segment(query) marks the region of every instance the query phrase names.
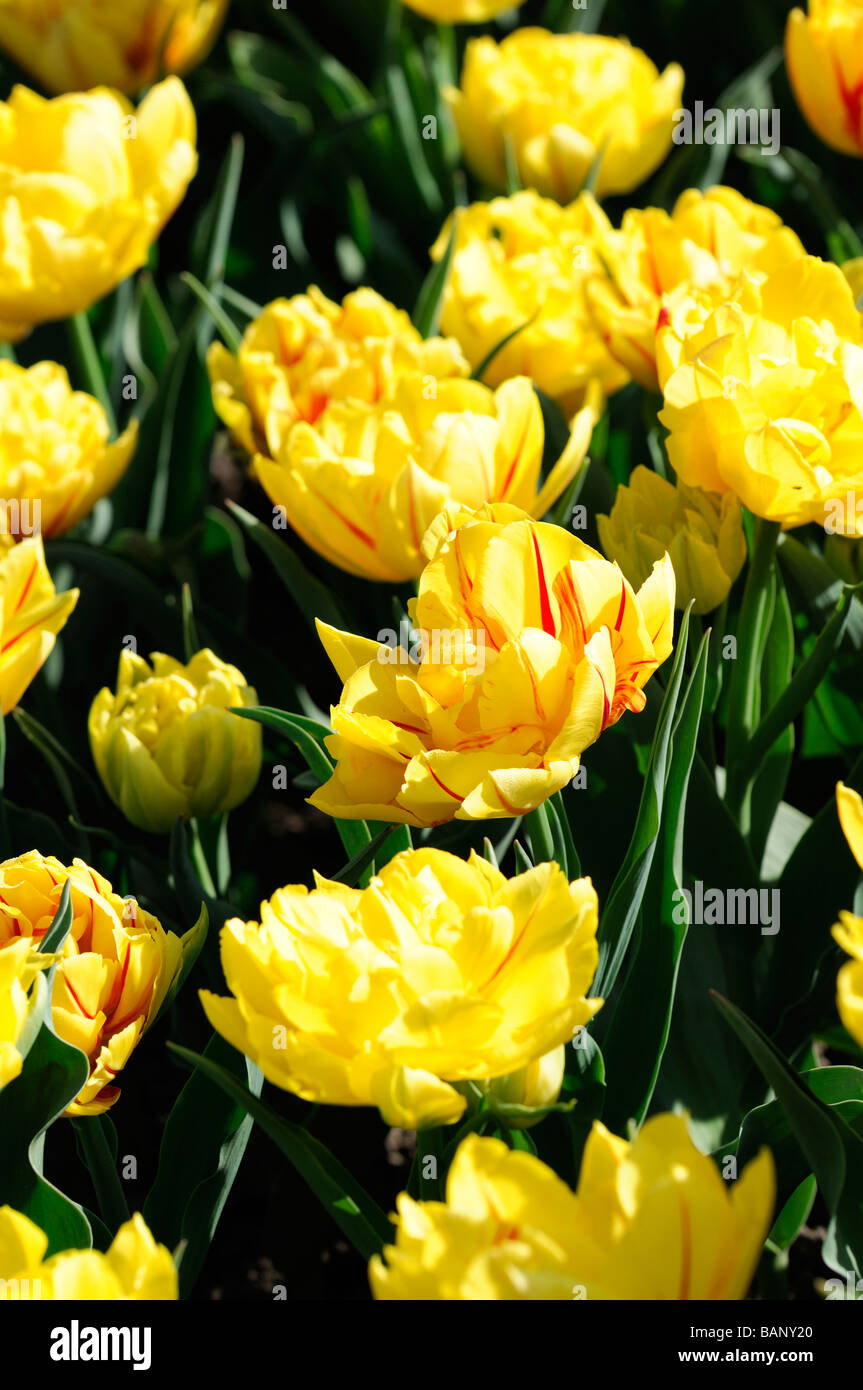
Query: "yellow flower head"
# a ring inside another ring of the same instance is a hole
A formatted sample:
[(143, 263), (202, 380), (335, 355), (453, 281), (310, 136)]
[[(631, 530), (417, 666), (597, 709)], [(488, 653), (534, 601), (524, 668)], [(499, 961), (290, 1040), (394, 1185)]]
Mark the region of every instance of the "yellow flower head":
[(609, 273), (586, 280), (586, 300), (609, 351), (640, 384), (655, 392), (658, 388), (655, 355), (655, 338), (664, 295), (697, 289), (712, 294), (717, 301), (728, 295), (740, 270), (764, 273), (805, 253), (795, 233), (772, 211), (750, 201), (731, 188), (715, 186), (703, 193), (691, 188), (681, 194), (670, 214), (659, 208), (628, 209), (619, 230), (601, 227), (596, 246)]
[(120, 898), (109, 882), (77, 858), (69, 869), (52, 856), (43, 856), (35, 850), (0, 864), (0, 960), (23, 939), (38, 943), (53, 922), (66, 880), (71, 880), (72, 927), (61, 950), (54, 979), (52, 1006), (53, 1027), (59, 1036), (88, 1055), (91, 1075), (67, 1113), (74, 1115), (99, 1114), (111, 1107), (121, 1094), (113, 1081), (158, 1011), (182, 964), (182, 941), (132, 899)]
[(48, 1301), (176, 1300), (178, 1296), (177, 1273), (170, 1253), (164, 1246), (157, 1244), (142, 1217), (137, 1213), (119, 1229), (105, 1254), (95, 1250), (66, 1250), (45, 1260), (49, 1237), (30, 1218), (8, 1206), (0, 1208), (0, 1301)]
[(786, 66), (797, 103), (810, 126), (825, 143), (842, 153), (863, 156), (863, 3), (859, 0), (809, 0), (808, 15), (796, 7), (788, 16), (785, 38)]
[(498, 504), (470, 512), (442, 514), (425, 537), (429, 560), (410, 608), (413, 625), (422, 635), (414, 662), (406, 650), (341, 633), (318, 623), (319, 632), (344, 687), (339, 705), (331, 711), (334, 734), (326, 743), (338, 763), (332, 777), (309, 801), (334, 817), (375, 819), (427, 826), (455, 819), (518, 816), (532, 809), (572, 780), (582, 752), (627, 710), (640, 711), (645, 705), (644, 684), (672, 650), (674, 573), (666, 555), (636, 594), (614, 564), (559, 526), (536, 523), (513, 507)]
[(184, 73), (202, 61), (211, 48), (221, 26), (230, 0), (96, 0), (0, 0), (0, 45), (47, 90), (58, 94), (104, 85), (129, 93), (142, 89), (164, 73)]
[[(863, 1047), (863, 918), (842, 910), (839, 921), (832, 929), (833, 937), (852, 959), (840, 969), (837, 979), (837, 1007), (842, 1022), (854, 1039)], [(863, 797), (840, 782), (837, 786), (837, 805), (840, 822), (847, 841), (859, 867), (863, 870)]]
[(4, 716), (14, 708), (54, 648), (57, 634), (65, 624), (78, 599), (78, 589), (56, 593), (45, 559), (41, 537), (31, 537), (0, 553), (0, 710)]
[(307, 294), (273, 301), (247, 326), (237, 357), (220, 343), (211, 344), (207, 358), (215, 409), (238, 444), (250, 454), (262, 453), (276, 457), (287, 435), (298, 421), (314, 426), (330, 403), (350, 401), (370, 404), (389, 399), (402, 372), (415, 372), (430, 379), (466, 376), (469, 370), (456, 342), (433, 338), (425, 342), (404, 313), (368, 287), (349, 293), (340, 306), (311, 286)]
[(112, 490), (128, 467), (138, 437), (134, 421), (114, 443), (108, 443), (109, 425), (101, 404), (92, 396), (72, 390), (65, 369), (54, 362), (41, 362), (27, 369), (7, 360), (0, 361), (0, 544), (9, 544), (32, 529), (48, 538), (69, 530), (91, 512), (96, 502)]
[(541, 406), (528, 378), (515, 378), (494, 391), (474, 380), (435, 380), (415, 373), (400, 376), (391, 398), (372, 406), (355, 401), (331, 405), (315, 426), (300, 423), (291, 431), (275, 461), (259, 454), (254, 461), (255, 473), (267, 493), (304, 540), (334, 564), (361, 577), (398, 582), (418, 576), (423, 567), (422, 541), (427, 528), (446, 505), (477, 507), (487, 500), (506, 501), (540, 517), (566, 488), (582, 464), (601, 408), (601, 392), (592, 385), (585, 406), (574, 419), (568, 446), (543, 484), (539, 484), (545, 434)]
[[(483, 381), (495, 386), (518, 374), (528, 376), (570, 416), (584, 400), (585, 390), (594, 378), (608, 394), (626, 384), (629, 375), (612, 357), (589, 312), (585, 293), (594, 280), (605, 278), (597, 248), (611, 229), (605, 214), (588, 192), (566, 207), (530, 190), (474, 204), (457, 214), (456, 237), (444, 299), (442, 328), (459, 342), (474, 369), (506, 338), (521, 329), (483, 371)], [(435, 260), (441, 259), (449, 246), (454, 222), (449, 218), (430, 253)]]
[[(309, 1100), (342, 1105), (377, 1105), (387, 1123), (413, 1129), (458, 1120), (467, 1100), (452, 1083), (499, 1077), (531, 1065), (564, 1042), (600, 1008), (601, 1000), (585, 998), (597, 965), (597, 898), (588, 878), (570, 884), (556, 863), (543, 864), (510, 880), (473, 852), (468, 863), (437, 849), (401, 852), (361, 891), (316, 877), (315, 890), (286, 886), (261, 906), (261, 924), (229, 920), (221, 935), (222, 961), (232, 999), (200, 992), (211, 1025), (260, 1066), (268, 1080)], [(530, 1102), (548, 1103), (548, 1077), (544, 1089), (529, 1078), (522, 1092)], [(553, 1102), (563, 1078), (558, 1066)]]
[(37, 954), (28, 938), (0, 943), (0, 1090), (18, 1075), (22, 1069), (23, 1059), (17, 1045), (38, 1001), (38, 994), (34, 987), (40, 972), (52, 963), (52, 957)]
[(118, 93), (102, 88), (47, 100), (24, 86), (15, 86), (7, 102), (0, 104), (0, 194), (4, 232), (0, 244), (0, 337), (13, 341), (25, 335), (35, 323), (63, 318), (88, 308), (146, 262), (151, 245), (180, 202), (197, 167), (195, 111), (179, 78), (172, 77), (151, 89), (137, 110)]
[(522, 0), (402, 0), (406, 6), (423, 16), (442, 24), (472, 24), (485, 22), (506, 10), (512, 10), (522, 3)]
[(666, 1114), (649, 1119), (630, 1144), (595, 1121), (584, 1151), (577, 1191), (573, 1192), (544, 1162), (528, 1153), (511, 1151), (499, 1140), (470, 1135), (459, 1148), (447, 1178), (446, 1202), (416, 1202), (405, 1193), (398, 1196), (397, 1243), (371, 1259), (369, 1273), (374, 1297), (389, 1300), (740, 1300), (747, 1292), (772, 1215), (775, 1190), (774, 1166), (770, 1151), (764, 1148), (730, 1189), (711, 1160), (693, 1146), (683, 1118)]
[(747, 557), (740, 505), (733, 493), (720, 495), (668, 482), (642, 465), (634, 470), (627, 485), (618, 487), (610, 516), (597, 517), (600, 542), (607, 557), (618, 564), (629, 583), (638, 587), (647, 579), (655, 563), (668, 553), (675, 573), (677, 607), (684, 610), (694, 598), (696, 614), (708, 613), (724, 602)]
[(498, 190), (506, 185), (506, 148), (509, 141), (522, 184), (565, 203), (579, 194), (595, 161), (601, 157), (596, 185), (597, 197), (631, 191), (656, 169), (671, 148), (673, 115), (680, 103), (685, 75), (678, 64), (670, 64), (661, 75), (648, 57), (625, 40), (585, 33), (553, 34), (539, 28), (519, 28), (498, 44), (488, 36), (468, 41), (460, 88), (445, 90), (459, 128), (466, 161), (480, 180)]
[(813, 521), (840, 533), (854, 534), (858, 527), (856, 499), (863, 495), (863, 356), (860, 322), (850, 287), (837, 266), (803, 255), (758, 280), (744, 273), (728, 301), (719, 304), (695, 291), (668, 308), (668, 321), (657, 334), (657, 363), (666, 405), (659, 418), (671, 433), (666, 445), (673, 468), (684, 483), (716, 492), (733, 491), (754, 514), (792, 528)]
[(247, 798), (258, 780), (261, 760), (261, 726), (228, 712), (231, 706), (251, 707), (257, 704), (257, 695), (237, 668), (224, 662), (208, 649), (203, 649), (185, 665), (165, 654), (151, 654), (152, 668), (142, 656), (123, 650), (119, 661), (116, 694), (105, 686), (92, 702), (88, 723), (91, 751), (105, 790), (131, 823), (141, 829), (157, 833), (169, 831), (178, 817), (206, 817), (230, 810)]

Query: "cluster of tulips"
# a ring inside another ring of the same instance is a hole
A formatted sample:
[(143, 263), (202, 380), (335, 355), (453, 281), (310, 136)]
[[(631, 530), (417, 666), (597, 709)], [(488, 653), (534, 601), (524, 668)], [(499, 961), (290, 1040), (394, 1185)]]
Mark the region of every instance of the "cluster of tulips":
[[(299, 538), (337, 590), (344, 577), (411, 591), (405, 612), (412, 632), (460, 638), (410, 652), (318, 619), (336, 697), (327, 726), (264, 708), (242, 671), (208, 647), (178, 656), (122, 649), (115, 688), (93, 689), (87, 733), (98, 780), (123, 818), (164, 850), (179, 821), (193, 832), (253, 797), (262, 777), (263, 725), (295, 739), (317, 780), (308, 802), (335, 823), (352, 857), (346, 873), (273, 890), (253, 922), (222, 913), (222, 986), (197, 991), (215, 1034), (249, 1061), (249, 1113), (261, 1118), (260, 1079), (312, 1105), (376, 1107), (386, 1125), (417, 1132), (417, 1166), (389, 1227), (351, 1186), (340, 1223), (368, 1261), (372, 1295), (381, 1299), (742, 1299), (769, 1237), (792, 1209), (805, 1221), (799, 1196), (813, 1159), (788, 1190), (766, 1141), (730, 1180), (677, 1114), (652, 1103), (655, 1075), (627, 1133), (613, 1132), (587, 1103), (585, 1077), (614, 1091), (620, 1072), (603, 1073), (594, 1020), (619, 1021), (626, 971), (647, 940), (634, 929), (651, 863), (626, 859), (615, 919), (581, 868), (568, 788), (618, 721), (651, 720), (646, 786), (696, 710), (687, 764), (665, 790), (685, 805), (697, 727), (732, 595), (743, 591), (720, 796), (739, 835), (748, 840), (760, 808), (743, 755), (773, 751), (836, 655), (855, 607), (863, 522), (863, 259), (821, 260), (774, 212), (725, 185), (686, 189), (670, 209), (634, 206), (612, 221), (599, 199), (632, 193), (668, 156), (685, 77), (616, 37), (517, 28), (468, 39), (460, 84), (443, 92), (468, 167), (487, 196), (452, 211), (429, 252), (438, 310), (422, 328), (369, 285), (333, 300), (316, 287), (256, 309), (241, 334), (225, 330), (206, 354), (213, 408), (282, 546)], [(56, 361), (19, 366), (14, 350), (38, 324), (84, 315), (144, 265), (197, 170), (195, 111), (180, 75), (205, 59), (223, 24), (228, 0), (40, 4), (0, 3), (0, 43), (50, 96), (17, 85), (0, 110), (0, 493), (0, 709), (16, 709), (49, 657), (80, 596), (55, 587), (45, 554), (116, 489), (140, 445), (134, 420), (117, 435), (105, 402), (74, 388)], [(65, 1060), (69, 1092), (38, 1127), (73, 1119), (84, 1137), (120, 1102), (119, 1076), (146, 1031), (169, 1010), (202, 950), (206, 915), (181, 936), (80, 858), (68, 864), (35, 848), (0, 863), (0, 1123), (12, 1131), (55, 1052)], [(175, 1260), (145, 1213), (97, 1230), (82, 1211), (53, 1230), (41, 1176), (8, 1182), (0, 1173), (0, 1285), (7, 1297), (175, 1299), (181, 1289)], [(786, 63), (800, 107), (815, 132), (837, 151), (863, 157), (863, 8), (849, 0), (817, 0), (788, 19)], [(776, 642), (777, 554), (805, 526), (837, 546), (828, 591), (839, 604), (795, 666), (793, 613), (786, 680), (759, 695), (765, 640)], [(639, 389), (659, 440), (656, 467), (636, 466), (596, 522), (600, 550), (580, 539), (573, 512), (614, 397)], [(845, 1050), (863, 1049), (863, 919), (833, 902), (835, 940), (847, 955), (833, 992)], [(508, 848), (453, 853), (439, 828), (453, 821), (522, 825), (513, 874), (500, 868)], [(416, 25), (488, 24), (513, 0), (404, 0)], [(754, 1025), (735, 1016), (780, 1103), (795, 1086), (828, 1111)], [(835, 803), (851, 854), (863, 871), (863, 803), (850, 774)], [(580, 1160), (573, 1173), (541, 1157), (543, 1128), (577, 1130)], [(844, 1193), (830, 1212), (845, 1248), (860, 1254), (858, 1197)], [(680, 706), (688, 627), (715, 613), (716, 633), (705, 635)], [(549, 405), (567, 425), (557, 458), (550, 458)], [(860, 1146), (859, 1129), (830, 1114), (843, 1143)], [(680, 880), (679, 849), (666, 858), (664, 890)]]

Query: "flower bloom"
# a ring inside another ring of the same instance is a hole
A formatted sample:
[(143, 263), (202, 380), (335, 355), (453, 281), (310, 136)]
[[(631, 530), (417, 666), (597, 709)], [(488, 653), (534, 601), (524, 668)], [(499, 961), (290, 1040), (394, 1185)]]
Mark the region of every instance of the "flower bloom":
[(446, 1202), (416, 1202), (404, 1192), (397, 1198), (397, 1243), (370, 1261), (369, 1274), (374, 1297), (389, 1300), (738, 1300), (746, 1295), (769, 1226), (775, 1198), (774, 1164), (769, 1150), (763, 1148), (730, 1190), (712, 1160), (695, 1149), (682, 1117), (665, 1114), (648, 1119), (631, 1143), (617, 1137), (595, 1120), (584, 1150), (577, 1189), (574, 1193), (544, 1162), (529, 1153), (512, 1151), (500, 1140), (469, 1135), (459, 1147), (447, 1178)]
[(41, 970), (52, 963), (51, 956), (41, 956), (34, 950), (31, 942), (24, 938), (0, 945), (0, 1090), (21, 1073), (23, 1059), (17, 1045), (37, 1003), (38, 995), (33, 987)]
[[(841, 968), (837, 977), (837, 1006), (841, 1021), (857, 1043), (863, 1046), (863, 918), (844, 910), (840, 914), (840, 921), (833, 928), (833, 937), (852, 959)], [(863, 798), (854, 790), (839, 783), (837, 787), (837, 808), (843, 832), (859, 867), (863, 870)]]
[(863, 368), (860, 322), (850, 287), (838, 266), (804, 255), (757, 281), (744, 273), (729, 300), (718, 305), (697, 292), (669, 306), (668, 321), (657, 334), (657, 363), (666, 406), (658, 418), (671, 432), (666, 444), (673, 469), (685, 484), (716, 492), (733, 491), (754, 514), (791, 528), (813, 521), (840, 533), (854, 534), (858, 526), (854, 496), (863, 496), (863, 416), (860, 411)]
[(483, 23), (504, 11), (516, 8), (523, 0), (403, 0), (404, 5), (429, 19), (442, 24), (466, 24)]
[[(315, 890), (286, 886), (261, 906), (261, 923), (227, 922), (221, 934), (222, 963), (233, 999), (200, 992), (211, 1025), (260, 1066), (269, 1081), (308, 1100), (343, 1105), (377, 1105), (386, 1123), (412, 1129), (456, 1121), (467, 1101), (453, 1083), (505, 1076), (531, 1064), (563, 1043), (601, 1007), (601, 1000), (585, 998), (598, 962), (596, 894), (588, 878), (569, 883), (557, 864), (542, 864), (510, 880), (473, 852), (468, 863), (439, 849), (419, 849), (399, 853), (363, 891), (315, 877)], [(526, 1082), (527, 1099), (538, 1099), (538, 1086)], [(563, 1078), (558, 1066), (554, 1101)]]
[(101, 85), (132, 93), (154, 82), (163, 73), (184, 73), (202, 61), (214, 42), (228, 6), (228, 0), (122, 0), (49, 0), (2, 0), (0, 7), (0, 45), (47, 90), (56, 93), (74, 92)]
[(746, 545), (739, 502), (732, 492), (719, 495), (683, 485), (674, 485), (642, 465), (633, 471), (628, 486), (618, 486), (610, 516), (597, 516), (600, 541), (606, 556), (617, 563), (628, 581), (638, 587), (647, 579), (655, 563), (668, 552), (675, 574), (677, 608), (685, 609), (693, 599), (696, 614), (711, 612), (725, 600), (746, 559)]
[(46, 564), (41, 537), (31, 537), (0, 553), (0, 709), (4, 716), (14, 708), (54, 648), (57, 634), (65, 624), (78, 599), (78, 589), (57, 593)]
[(648, 57), (625, 40), (584, 33), (554, 34), (539, 28), (520, 28), (497, 44), (490, 36), (471, 40), (467, 45), (460, 89), (445, 89), (458, 126), (467, 163), (480, 180), (498, 190), (506, 185), (506, 146), (509, 141), (522, 184), (565, 203), (579, 194), (596, 159), (601, 159), (595, 188), (598, 197), (631, 191), (655, 170), (671, 149), (673, 115), (680, 103), (685, 75), (678, 64), (670, 64), (661, 75)]
[(6, 103), (0, 103), (0, 175), (3, 234), (0, 250), (0, 336), (12, 342), (25, 335), (35, 323), (63, 318), (87, 309), (145, 263), (152, 244), (180, 202), (197, 166), (195, 113), (180, 79), (172, 77), (151, 89), (137, 110), (120, 94), (102, 88), (47, 100), (25, 87), (16, 85)]
[(418, 597), (408, 605), (414, 628), (426, 634), (420, 662), (409, 661), (407, 652), (317, 625), (344, 688), (327, 745), (337, 764), (331, 779), (311, 796), (310, 803), (336, 818), (367, 818), (426, 826), (455, 819), (518, 816), (532, 809), (568, 783), (578, 769), (581, 753), (626, 711), (645, 707), (644, 684), (672, 650), (674, 573), (666, 555), (636, 594), (615, 565), (561, 527), (535, 522), (513, 507), (498, 504), (470, 512), (442, 514), (428, 533), (424, 550), (430, 559), (419, 580)]
[(261, 760), (261, 728), (255, 723), (228, 712), (231, 706), (251, 707), (257, 704), (257, 694), (237, 668), (224, 662), (208, 649), (200, 650), (186, 666), (164, 653), (151, 654), (152, 667), (140, 656), (124, 649), (120, 656), (116, 694), (105, 686), (92, 701), (88, 724), (91, 752), (106, 791), (130, 822), (140, 829), (157, 833), (169, 831), (178, 817), (206, 817), (229, 811), (247, 798), (258, 780)]
[(28, 1217), (7, 1205), (0, 1208), (0, 1298), (9, 1301), (56, 1301), (174, 1300), (178, 1298), (177, 1274), (170, 1251), (156, 1242), (140, 1214), (136, 1214), (119, 1228), (108, 1250), (103, 1253), (96, 1250), (67, 1250), (44, 1260), (49, 1243), (48, 1235)]
[(54, 920), (66, 880), (71, 880), (72, 927), (59, 954), (52, 995), (53, 1027), (59, 1036), (88, 1055), (90, 1075), (68, 1113), (72, 1115), (98, 1115), (111, 1107), (121, 1094), (114, 1081), (149, 1024), (153, 1022), (182, 965), (183, 942), (132, 899), (120, 898), (107, 880), (77, 858), (69, 868), (52, 856), (43, 856), (34, 850), (0, 864), (0, 963), (21, 937), (38, 944)]
[(10, 544), (31, 528), (50, 538), (69, 530), (91, 512), (97, 501), (112, 490), (128, 467), (138, 437), (134, 421), (115, 442), (109, 443), (109, 425), (102, 405), (89, 394), (72, 390), (65, 368), (47, 360), (27, 369), (2, 359), (0, 371), (0, 544)]
[(636, 381), (652, 391), (658, 390), (655, 356), (655, 337), (664, 296), (696, 289), (712, 293), (717, 302), (729, 295), (740, 270), (764, 273), (805, 253), (798, 237), (773, 211), (752, 202), (731, 188), (716, 185), (704, 193), (692, 188), (681, 193), (670, 214), (659, 208), (629, 209), (625, 213), (619, 230), (599, 223), (596, 245), (608, 274), (588, 278), (585, 287), (586, 301), (609, 351)]
[(584, 461), (592, 432), (601, 410), (601, 393), (593, 386), (583, 408), (574, 419), (568, 445), (543, 484), (539, 483), (545, 434), (540, 403), (528, 378), (515, 378), (494, 391), (476, 381), (436, 380), (413, 373), (400, 376), (391, 399), (371, 406), (355, 401), (331, 405), (315, 425), (297, 424), (274, 460), (258, 454), (253, 469), (268, 495), (304, 541), (337, 566), (365, 578), (399, 582), (418, 576), (423, 567), (422, 540), (429, 525), (447, 504), (477, 507), (487, 500), (506, 501), (540, 517), (564, 491)]
[(842, 153), (863, 156), (863, 7), (858, 0), (809, 0), (808, 15), (796, 7), (788, 16), (785, 37), (785, 56), (790, 82), (799, 107), (810, 126), (825, 143)]
[[(456, 214), (454, 247), (444, 298), (441, 328), (458, 340), (474, 370), (505, 339), (520, 329), (485, 368), (482, 380), (493, 386), (519, 375), (530, 376), (539, 388), (558, 403), (568, 417), (582, 404), (587, 386), (596, 378), (607, 394), (626, 384), (629, 374), (612, 357), (588, 309), (586, 291), (593, 280), (605, 274), (597, 249), (611, 229), (605, 214), (588, 192), (566, 207), (527, 189), (510, 196), (476, 203)], [(440, 261), (449, 246), (455, 219), (449, 218), (430, 253)]]
[(330, 403), (352, 400), (372, 404), (391, 397), (400, 374), (413, 371), (430, 378), (466, 377), (469, 370), (457, 342), (434, 338), (424, 341), (407, 314), (367, 287), (349, 293), (339, 306), (314, 286), (306, 294), (273, 301), (247, 326), (236, 357), (221, 343), (213, 342), (207, 356), (214, 408), (238, 444), (248, 453), (276, 456), (286, 436), (298, 421), (314, 425)]

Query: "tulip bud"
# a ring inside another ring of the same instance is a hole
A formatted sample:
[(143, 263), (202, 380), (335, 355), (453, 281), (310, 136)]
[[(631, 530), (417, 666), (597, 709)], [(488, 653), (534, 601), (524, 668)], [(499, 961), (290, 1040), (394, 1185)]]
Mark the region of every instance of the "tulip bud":
[(595, 1120), (584, 1149), (577, 1189), (573, 1192), (546, 1164), (529, 1152), (510, 1150), (501, 1140), (470, 1135), (459, 1146), (447, 1177), (445, 1202), (417, 1202), (404, 1193), (397, 1198), (396, 1240), (369, 1263), (373, 1297), (386, 1300), (641, 1300), (667, 1301), (744, 1299), (770, 1225), (775, 1199), (775, 1168), (769, 1149), (763, 1148), (730, 1188), (711, 1158), (700, 1153), (689, 1137), (684, 1118), (664, 1113), (648, 1119), (630, 1143), (615, 1136)]
[(109, 443), (109, 425), (102, 405), (91, 396), (71, 388), (65, 368), (47, 360), (26, 369), (4, 359), (0, 362), (0, 545), (11, 544), (25, 535), (37, 533), (48, 539), (68, 531), (90, 513), (98, 500), (108, 494), (122, 477), (134, 452), (138, 428), (134, 421), (115, 442)]
[[(537, 1124), (558, 1100), (564, 1079), (566, 1051), (565, 1045), (561, 1045), (517, 1071), (483, 1084), (489, 1108), (504, 1120), (509, 1129), (528, 1129)], [(535, 1116), (522, 1113), (522, 1109), (539, 1111)]]
[(796, 7), (788, 16), (785, 37), (786, 66), (797, 103), (810, 126), (825, 143), (842, 153), (863, 156), (863, 107), (859, 98), (863, 79), (863, 12), (858, 0), (809, 0), (808, 15)]
[(606, 276), (599, 252), (611, 223), (590, 193), (584, 193), (566, 207), (529, 189), (475, 204), (448, 217), (430, 253), (438, 263), (453, 245), (443, 301), (442, 330), (457, 339), (474, 370), (487, 361), (481, 380), (493, 387), (522, 374), (559, 405), (568, 418), (584, 404), (587, 391), (595, 380), (607, 395), (621, 388), (628, 380), (627, 372), (614, 360), (587, 306), (587, 290)]
[(471, 24), (484, 23), (504, 11), (516, 8), (523, 0), (403, 0), (404, 4), (421, 15), (440, 24)]
[(215, 41), (230, 0), (121, 0), (52, 0), (48, 5), (27, 0), (5, 0), (0, 7), (0, 45), (47, 90), (56, 93), (80, 92), (82, 88), (109, 87), (130, 93), (143, 89), (165, 73), (184, 73), (202, 61)]
[(411, 1130), (455, 1122), (488, 1084), (491, 1092), (526, 1098), (517, 1104), (548, 1104), (561, 1083), (563, 1042), (601, 1008), (601, 1000), (586, 997), (596, 966), (597, 897), (588, 878), (569, 883), (557, 864), (545, 863), (510, 880), (473, 852), (467, 863), (444, 851), (420, 848), (398, 854), (364, 890), (351, 890), (317, 876), (314, 890), (289, 885), (262, 904), (260, 922), (228, 921), (221, 934), (222, 962), (232, 998), (200, 993), (207, 1017), (217, 1031), (259, 1065), (269, 1081), (308, 1100), (339, 1105), (376, 1105), (388, 1124)]
[(444, 89), (459, 128), (466, 161), (480, 180), (498, 190), (506, 186), (506, 146), (508, 140), (523, 185), (564, 203), (579, 194), (597, 161), (596, 196), (630, 192), (654, 171), (671, 149), (673, 116), (680, 103), (685, 75), (678, 64), (670, 64), (661, 75), (647, 56), (625, 40), (584, 33), (555, 34), (534, 27), (515, 30), (498, 45), (490, 36), (468, 41), (459, 89)]
[(427, 559), (409, 615), (419, 631), (468, 634), (469, 641), (432, 644), (410, 665), (387, 664), (383, 647), (318, 623), (321, 638), (344, 686), (327, 745), (337, 764), (331, 778), (310, 797), (311, 804), (337, 818), (368, 818), (427, 827), (451, 820), (524, 815), (570, 782), (578, 770), (582, 753), (628, 710), (639, 712), (647, 702), (643, 687), (672, 649), (675, 573), (664, 555), (636, 593), (616, 566), (560, 526), (535, 522), (511, 505), (496, 503), (471, 511), (454, 507), (439, 514), (422, 543)]
[(6, 222), (0, 250), (0, 338), (15, 342), (39, 322), (62, 319), (89, 308), (145, 263), (151, 246), (181, 200), (197, 166), (195, 113), (181, 80), (173, 76), (151, 89), (136, 110), (124, 97), (105, 88), (46, 99), (23, 86), (15, 86), (7, 102), (0, 103), (4, 177), (15, 193), (6, 206)]
[(71, 882), (72, 926), (57, 959), (52, 996), (53, 1027), (59, 1036), (88, 1055), (90, 1075), (68, 1111), (70, 1115), (98, 1115), (112, 1106), (121, 1094), (114, 1082), (146, 1028), (152, 1023), (181, 969), (186, 936), (181, 940), (135, 902), (133, 912), (106, 879), (77, 859), (69, 869), (52, 856), (43, 856), (34, 850), (0, 864), (0, 980), (10, 952), (20, 950), (19, 937), (35, 948), (55, 917), (66, 880)]
[(247, 798), (258, 780), (261, 762), (261, 726), (228, 712), (231, 706), (251, 707), (257, 705), (257, 695), (238, 669), (222, 661), (209, 649), (201, 650), (185, 665), (161, 653), (151, 654), (152, 667), (141, 657), (125, 649), (120, 656), (116, 694), (103, 687), (92, 703), (88, 724), (91, 752), (107, 793), (128, 819), (140, 829), (160, 834), (171, 829), (177, 818), (208, 817), (230, 810)]
[(4, 716), (14, 708), (54, 648), (56, 636), (65, 624), (78, 599), (78, 589), (56, 593), (45, 559), (41, 537), (31, 537), (0, 554), (0, 709)]
[(137, 1300), (152, 1301), (175, 1300), (179, 1297), (177, 1273), (170, 1251), (156, 1241), (139, 1213), (121, 1225), (107, 1250), (64, 1250), (45, 1259), (49, 1244), (49, 1236), (27, 1216), (9, 1206), (0, 1208), (0, 1300), (21, 1301)]
[(746, 545), (740, 506), (734, 494), (718, 495), (677, 483), (676, 487), (641, 465), (632, 473), (629, 484), (618, 487), (611, 515), (597, 517), (600, 542), (608, 558), (616, 562), (633, 587), (642, 584), (657, 561), (667, 552), (674, 569), (676, 585), (676, 606), (684, 610), (692, 599), (697, 614), (709, 613), (723, 602), (746, 561)]

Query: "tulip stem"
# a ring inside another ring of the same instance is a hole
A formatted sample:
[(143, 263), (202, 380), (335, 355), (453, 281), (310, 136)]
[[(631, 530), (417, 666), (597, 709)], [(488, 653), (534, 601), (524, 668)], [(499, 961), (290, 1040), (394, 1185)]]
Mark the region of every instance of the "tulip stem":
[(534, 864), (547, 863), (555, 861), (557, 857), (555, 849), (554, 838), (545, 805), (542, 804), (526, 815), (526, 826), (529, 838), (531, 852)]
[(102, 1215), (112, 1234), (131, 1217), (103, 1120), (102, 1115), (74, 1118), (72, 1122), (81, 1152), (91, 1177)]
[(68, 329), (77, 363), (86, 385), (87, 390), (100, 402), (105, 412), (112, 438), (117, 432), (117, 423), (102, 365), (87, 314), (81, 311), (67, 320)]

